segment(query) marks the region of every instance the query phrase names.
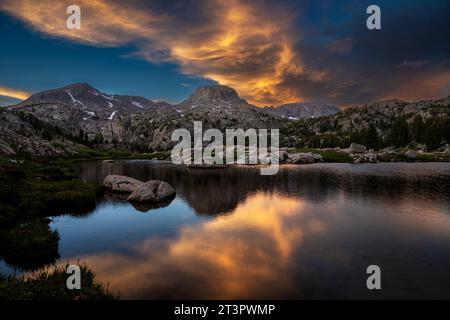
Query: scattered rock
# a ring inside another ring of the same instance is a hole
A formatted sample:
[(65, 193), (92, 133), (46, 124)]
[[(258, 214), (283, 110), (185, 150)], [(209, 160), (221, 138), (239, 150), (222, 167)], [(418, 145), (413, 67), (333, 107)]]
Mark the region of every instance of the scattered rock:
[(373, 163), (377, 163), (378, 161), (377, 153), (373, 152), (369, 152), (364, 154), (364, 159), (366, 162)]
[(315, 162), (323, 162), (323, 157), (319, 154), (314, 154), (313, 152), (312, 156), (313, 154), (313, 158)]
[(287, 163), (289, 158), (289, 155), (287, 151), (283, 150), (280, 149), (279, 154), (279, 163)]
[(392, 150), (393, 151), (383, 151), (379, 153), (378, 154), (378, 159), (381, 161), (391, 161), (391, 162), (398, 158), (398, 154), (397, 152)]
[(445, 150), (444, 148), (444, 153), (449, 154), (450, 156), (450, 145), (446, 145)]
[(6, 155), (7, 156), (16, 155), (16, 152), (14, 150), (7, 142), (0, 140), (0, 154)]
[(293, 153), (288, 155), (288, 163), (297, 164), (307, 164), (314, 163), (314, 158), (312, 153)]
[(110, 191), (114, 192), (123, 193), (131, 193), (137, 188), (145, 184), (145, 183), (139, 180), (130, 177), (118, 175), (109, 175), (104, 179), (103, 183), (104, 187)]
[(367, 151), (367, 150), (366, 146), (359, 144), (355, 143), (351, 143), (351, 144), (348, 150), (349, 150), (350, 153), (363, 153)]
[(364, 153), (355, 155), (354, 163), (377, 163), (378, 161), (378, 156), (376, 152), (366, 152)]
[(167, 200), (171, 198), (175, 195), (175, 191), (173, 187), (169, 184), (165, 182), (157, 180), (151, 180), (137, 187), (130, 195), (127, 200), (131, 202), (148, 203), (158, 203)]
[(406, 158), (412, 160), (417, 158), (418, 152), (413, 150), (409, 150), (404, 154)]

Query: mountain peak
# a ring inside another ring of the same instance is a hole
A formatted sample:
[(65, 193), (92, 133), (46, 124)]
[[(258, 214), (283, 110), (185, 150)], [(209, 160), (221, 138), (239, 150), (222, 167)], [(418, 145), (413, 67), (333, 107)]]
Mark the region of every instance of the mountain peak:
[(227, 86), (219, 85), (212, 85), (210, 86), (205, 86), (197, 88), (194, 92), (189, 98), (191, 101), (214, 100), (214, 99), (224, 101), (243, 101), (234, 89)]
[(118, 116), (139, 112), (146, 112), (146, 110), (152, 110), (155, 108), (162, 108), (169, 107), (169, 104), (162, 102), (156, 103), (143, 97), (107, 94), (100, 91), (87, 83), (74, 83), (66, 86), (36, 93), (27, 99), (16, 105), (15, 108), (24, 108), (35, 105), (56, 104), (70, 107), (81, 112), (81, 120), (85, 121), (98, 118), (102, 119), (111, 120)]
[(99, 91), (96, 89), (91, 85), (87, 83), (72, 83), (74, 84), (70, 84), (60, 89), (71, 89), (83, 91), (84, 90), (86, 90)]

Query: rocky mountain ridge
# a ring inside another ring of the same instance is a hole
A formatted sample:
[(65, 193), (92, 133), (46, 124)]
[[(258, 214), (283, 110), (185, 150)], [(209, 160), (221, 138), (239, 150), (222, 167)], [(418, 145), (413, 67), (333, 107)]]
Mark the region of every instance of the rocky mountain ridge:
[(399, 100), (386, 100), (348, 108), (336, 114), (315, 119), (304, 119), (287, 125), (284, 131), (285, 135), (293, 137), (290, 141), (290, 145), (320, 148), (337, 147), (347, 148), (351, 142), (355, 142), (366, 145), (373, 149), (377, 149), (391, 146), (396, 147), (404, 147), (408, 146), (433, 150), (439, 148), (443, 148), (450, 143), (450, 96), (439, 99), (427, 100), (415, 102), (407, 102)]
[[(163, 102), (156, 102), (140, 97), (117, 95), (109, 95), (101, 92), (87, 84), (74, 84), (62, 88), (45, 91), (35, 94), (26, 100), (16, 105), (8, 107), (3, 111), (16, 115), (16, 122), (22, 121), (20, 127), (28, 127), (23, 118), (36, 122), (42, 122), (41, 127), (45, 127), (54, 134), (61, 135), (85, 144), (95, 144), (105, 147), (118, 147), (131, 149), (139, 151), (165, 150), (175, 143), (170, 141), (171, 133), (178, 128), (185, 128), (193, 131), (193, 121), (202, 121), (205, 130), (209, 128), (217, 128), (221, 130), (228, 128), (277, 128), (281, 126), (281, 119), (266, 113), (239, 97), (235, 90), (231, 88), (217, 85), (198, 88), (191, 96), (179, 104), (173, 105)], [(16, 131), (9, 131), (9, 135), (15, 135), (15, 139), (21, 139)], [(5, 146), (11, 144), (4, 141), (14, 141), (13, 137), (3, 139)]]
[[(36, 156), (72, 155), (77, 144), (103, 149), (114, 148), (143, 152), (169, 150), (175, 143), (169, 140), (174, 129), (181, 128), (193, 130), (193, 121), (202, 121), (203, 129), (216, 128), (223, 131), (227, 128), (280, 129), (282, 146), (299, 148), (303, 147), (318, 148), (340, 147), (347, 148), (354, 141), (374, 148), (411, 143), (426, 144), (427, 135), (436, 139), (428, 148), (438, 148), (449, 142), (447, 126), (450, 107), (450, 97), (440, 99), (410, 103), (398, 100), (381, 101), (351, 108), (335, 113), (335, 106), (312, 104), (287, 104), (276, 112), (272, 109), (255, 107), (240, 97), (234, 89), (218, 85), (198, 88), (184, 101), (175, 105), (132, 96), (105, 94), (87, 84), (74, 84), (62, 88), (40, 92), (16, 105), (0, 109), (0, 153), (8, 155), (20, 154)], [(405, 139), (391, 140), (392, 136), (406, 135)], [(423, 137), (416, 137), (416, 131), (423, 131)], [(322, 113), (330, 113), (325, 116), (316, 116)], [(313, 113), (313, 118), (306, 118)]]
[(294, 103), (284, 104), (277, 107), (266, 107), (263, 109), (269, 113), (291, 120), (295, 120), (314, 118), (325, 116), (333, 115), (341, 111), (338, 107), (328, 104), (323, 103), (307, 102), (302, 103)]

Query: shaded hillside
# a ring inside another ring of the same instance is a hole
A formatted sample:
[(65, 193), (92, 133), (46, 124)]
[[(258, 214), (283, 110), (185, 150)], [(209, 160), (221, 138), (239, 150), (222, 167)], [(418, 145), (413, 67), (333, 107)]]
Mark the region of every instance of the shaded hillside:
[(429, 151), (443, 147), (450, 142), (450, 96), (441, 99), (408, 103), (400, 100), (391, 100), (378, 102), (366, 105), (352, 107), (334, 115), (315, 119), (307, 119), (288, 124), (283, 131), (284, 135), (289, 137), (288, 146), (321, 148), (336, 147), (347, 148), (351, 142), (357, 142), (374, 149), (378, 149), (390, 146), (395, 147), (418, 146), (426, 147)]

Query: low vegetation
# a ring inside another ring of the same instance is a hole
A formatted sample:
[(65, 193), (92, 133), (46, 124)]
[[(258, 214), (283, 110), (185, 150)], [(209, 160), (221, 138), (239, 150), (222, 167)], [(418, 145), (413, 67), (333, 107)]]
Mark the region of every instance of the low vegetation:
[(0, 206), (1, 210), (0, 221), (0, 226), (13, 224), (34, 218), (52, 216), (62, 214), (78, 213), (90, 210), (94, 208), (96, 203), (96, 198), (99, 188), (94, 182), (83, 182), (79, 180), (69, 163), (64, 161), (42, 162), (0, 159), (0, 183), (2, 187), (0, 190)]
[(67, 275), (65, 267), (48, 267), (55, 265), (59, 258), (58, 245), (60, 240), (58, 230), (52, 230), (49, 225), (52, 220), (46, 217), (64, 214), (82, 214), (95, 208), (97, 195), (102, 189), (93, 182), (84, 182), (79, 179), (72, 168), (73, 160), (33, 161), (24, 159), (20, 160), (0, 159), (0, 183), (2, 187), (0, 191), (0, 259), (15, 270), (26, 273), (26, 275), (17, 277), (0, 274), (0, 300), (55, 299), (59, 300), (72, 299), (112, 299), (117, 298), (102, 285), (96, 281), (94, 273), (84, 264), (81, 268), (82, 290), (69, 290), (66, 285)]
[(66, 272), (68, 265), (64, 266), (58, 266), (51, 268), (47, 268), (36, 271), (28, 275), (17, 277), (11, 277), (0, 275), (0, 300), (93, 300), (100, 299), (104, 300), (117, 299), (118, 295), (113, 294), (109, 289), (95, 279), (95, 274), (85, 265), (80, 265), (81, 277), (81, 289), (68, 290), (66, 283), (68, 276)]
[(57, 230), (51, 230), (49, 225), (50, 219), (46, 218), (35, 218), (23, 223), (20, 223), (10, 228), (0, 229), (0, 256), (8, 265), (16, 270), (23, 271), (32, 271), (40, 268), (43, 266), (55, 263), (59, 256), (58, 250), (59, 234)]

